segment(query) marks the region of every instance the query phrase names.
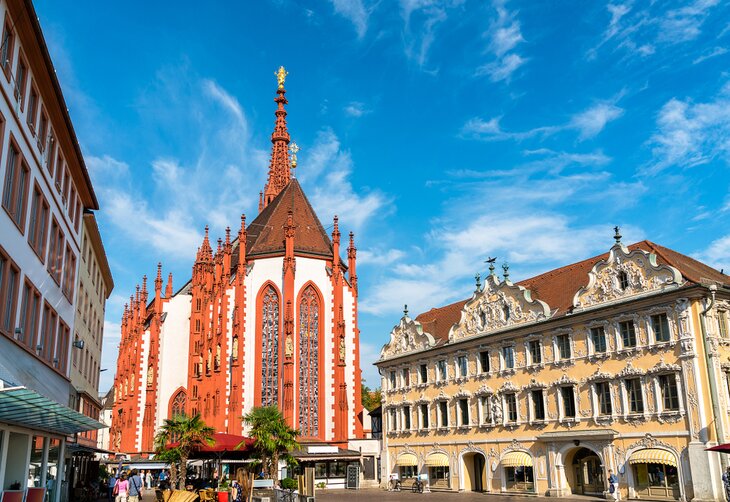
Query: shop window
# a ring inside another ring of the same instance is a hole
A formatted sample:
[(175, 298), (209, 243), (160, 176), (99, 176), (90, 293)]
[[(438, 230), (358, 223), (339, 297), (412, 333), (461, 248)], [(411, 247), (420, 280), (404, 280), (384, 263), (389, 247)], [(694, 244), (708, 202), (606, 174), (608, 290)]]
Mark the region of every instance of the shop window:
[(488, 373), (490, 370), (489, 352), (487, 351), (482, 351), (479, 353), (480, 369), (481, 373)]
[(518, 419), (517, 404), (517, 398), (515, 393), (508, 393), (504, 396), (506, 407), (506, 417), (508, 422), (512, 423), (516, 423)]
[(346, 468), (347, 464), (345, 462), (337, 461), (333, 461), (329, 463), (328, 477), (333, 478), (344, 478), (346, 474)]
[(612, 412), (611, 391), (609, 382), (597, 382), (595, 385), (595, 389), (597, 397), (598, 405), (598, 411), (599, 415), (604, 416), (610, 416)]
[(538, 340), (530, 340), (528, 343), (528, 349), (530, 360), (530, 364), (540, 364), (542, 361), (542, 353), (541, 342)]
[(644, 410), (643, 399), (641, 387), (641, 383), (639, 378), (634, 378), (630, 379), (626, 379), (624, 382), (626, 390), (628, 405), (630, 413), (644, 414)]
[(559, 360), (569, 360), (571, 357), (571, 351), (570, 338), (568, 334), (561, 334), (556, 337), (556, 343)]
[(435, 467), (429, 467), (429, 481), (432, 486), (439, 487), (447, 487), (449, 478), (449, 466), (437, 466)]
[(619, 323), (619, 328), (622, 340), (622, 344), (624, 348), (631, 348), (636, 347), (636, 336), (635, 325), (633, 321), (627, 320)]
[(428, 368), (426, 364), (421, 364), (419, 367), (420, 383), (427, 383), (428, 381)]
[(533, 390), (531, 393), (531, 397), (533, 408), (533, 419), (536, 420), (541, 421), (545, 419), (545, 414), (544, 397), (543, 392), (540, 388), (540, 390)]
[(521, 466), (517, 467), (505, 467), (506, 484), (507, 490), (518, 491), (534, 491), (534, 485), (533, 468), (530, 466)]
[(656, 343), (668, 342), (670, 339), (670, 332), (667, 314), (663, 313), (662, 314), (652, 315), (651, 318), (651, 322), (654, 335), (654, 339)]
[(575, 395), (573, 386), (565, 386), (560, 388), (560, 392), (563, 408), (563, 418), (575, 418), (576, 414), (575, 403)]
[(675, 374), (659, 375), (659, 384), (662, 397), (663, 411), (679, 411), (679, 397), (677, 385), (677, 379)]
[(458, 373), (460, 377), (466, 377), (468, 374), (468, 361), (466, 355), (462, 355), (457, 357), (457, 363)]
[(402, 480), (415, 478), (418, 474), (417, 470), (417, 466), (400, 466), (400, 479)]
[(601, 354), (606, 352), (606, 340), (604, 328), (601, 326), (597, 327), (590, 328), (590, 335), (594, 354)]
[(323, 462), (317, 462), (314, 467), (315, 473), (315, 478), (326, 478), (327, 476), (327, 463)]
[(655, 499), (679, 499), (680, 494), (679, 489), (679, 482), (678, 471), (675, 466), (656, 463), (637, 463), (632, 466), (634, 471), (635, 487), (637, 494), (640, 498)]

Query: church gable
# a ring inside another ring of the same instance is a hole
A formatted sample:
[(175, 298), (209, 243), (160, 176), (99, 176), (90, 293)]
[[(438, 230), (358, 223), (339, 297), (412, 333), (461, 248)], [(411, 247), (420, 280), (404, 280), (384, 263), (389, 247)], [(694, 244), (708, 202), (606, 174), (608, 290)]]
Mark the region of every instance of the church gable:
[(521, 286), (515, 285), (506, 279), (500, 282), (496, 275), (490, 274), (487, 278), (483, 289), (478, 290), (468, 302), (463, 307), (460, 320), (451, 329), (449, 333), (449, 340), (453, 341), (470, 336), (498, 331), (508, 327), (542, 321), (551, 317), (551, 310), (547, 303), (540, 300), (532, 299), (531, 291)]
[(394, 356), (428, 349), (434, 346), (436, 342), (433, 336), (429, 333), (424, 331), (420, 322), (410, 319), (406, 313), (401, 319), (399, 324), (395, 326), (391, 332), (389, 343), (383, 346), (380, 355), (380, 361)]
[(637, 248), (631, 251), (619, 242), (611, 248), (608, 258), (597, 262), (589, 273), (588, 285), (582, 288), (575, 294), (573, 302), (574, 308), (584, 308), (603, 303), (613, 302), (648, 293), (661, 291), (671, 288), (679, 287), (683, 282), (682, 275), (678, 269), (669, 265), (659, 265), (655, 254)]

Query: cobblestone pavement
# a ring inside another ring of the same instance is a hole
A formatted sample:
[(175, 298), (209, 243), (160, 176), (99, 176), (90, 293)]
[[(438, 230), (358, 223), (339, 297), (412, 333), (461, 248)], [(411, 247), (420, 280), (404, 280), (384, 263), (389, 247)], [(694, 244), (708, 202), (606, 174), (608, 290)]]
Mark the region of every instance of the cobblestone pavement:
[[(533, 496), (513, 496), (497, 494), (475, 493), (471, 492), (457, 493), (450, 492), (414, 493), (409, 491), (391, 492), (380, 489), (363, 489), (361, 490), (318, 490), (316, 494), (317, 502), (351, 501), (356, 502), (414, 502), (420, 500), (424, 502), (470, 502), (474, 501), (487, 502), (528, 502), (537, 498)], [(599, 500), (599, 498), (583, 497), (574, 497), (566, 500), (583, 501), (587, 502)], [(546, 498), (545, 501), (556, 501), (556, 498)]]

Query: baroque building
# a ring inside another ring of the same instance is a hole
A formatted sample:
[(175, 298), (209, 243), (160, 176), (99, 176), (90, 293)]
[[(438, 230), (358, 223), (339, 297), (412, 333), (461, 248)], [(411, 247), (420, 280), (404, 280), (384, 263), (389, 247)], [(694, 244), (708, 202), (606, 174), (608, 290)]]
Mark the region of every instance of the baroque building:
[(382, 376), (384, 433), (382, 459), (384, 480), (396, 474), (403, 482), (420, 474), (428, 475), (431, 487), (457, 491), (519, 492), (561, 497), (576, 494), (608, 495), (608, 469), (618, 475), (621, 498), (701, 500), (722, 499), (721, 455), (704, 449), (728, 441), (730, 342), (728, 335), (729, 277), (693, 259), (646, 240), (625, 247), (616, 228), (616, 243), (607, 253), (512, 284), (506, 265), (502, 279), (496, 275), (493, 263), (482, 286), (477, 275), (477, 287), (469, 299), (425, 312), (413, 319), (406, 313), (394, 328), (377, 364)]
[(243, 215), (237, 232), (226, 228), (225, 237), (211, 244), (207, 226), (193, 266), (191, 279), (174, 293), (171, 274), (163, 288), (162, 265), (158, 265), (151, 301), (145, 276), (124, 310), (115, 387), (110, 449), (127, 453), (152, 451), (154, 434), (163, 421), (177, 413), (200, 414), (205, 422), (221, 432), (240, 434), (246, 432), (241, 417), (255, 406), (278, 405), (290, 425), (300, 430), (304, 440), (346, 447), (349, 440), (363, 437), (359, 354), (358, 297), (354, 236), (350, 232), (345, 261), (341, 257), (341, 236), (336, 215), (329, 236), (292, 173), (296, 165), (296, 144), (291, 143), (286, 121), (285, 71), (280, 67), (268, 181), (260, 194), (259, 213), (248, 225)]

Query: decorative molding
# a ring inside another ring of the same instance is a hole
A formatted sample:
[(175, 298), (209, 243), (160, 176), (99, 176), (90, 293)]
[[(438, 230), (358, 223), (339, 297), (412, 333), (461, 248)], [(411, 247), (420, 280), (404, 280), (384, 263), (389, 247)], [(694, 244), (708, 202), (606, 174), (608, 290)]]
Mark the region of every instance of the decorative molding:
[(662, 358), (657, 364), (648, 370), (647, 369), (647, 374), (653, 374), (675, 372), (681, 372), (681, 366), (677, 364), (665, 363)]
[(615, 378), (615, 376), (611, 374), (598, 370), (596, 372), (586, 378), (586, 382), (592, 383), (594, 382), (611, 380)]
[(486, 278), (484, 288), (474, 294), (472, 298), (464, 305), (459, 322), (452, 327), (449, 333), (449, 340), (452, 341), (479, 334), (484, 334), (504, 329), (513, 326), (538, 322), (550, 318), (552, 314), (550, 308), (545, 302), (532, 298), (531, 291), (521, 286), (514, 285), (508, 280), (499, 281), (496, 275), (491, 274)]
[(479, 396), (486, 395), (490, 395), (494, 394), (494, 391), (488, 385), (484, 384), (475, 392), (475, 395)]
[(621, 378), (636, 376), (644, 376), (646, 372), (638, 368), (634, 367), (631, 361), (628, 361), (627, 365), (615, 376)]
[(500, 387), (497, 392), (500, 394), (511, 392), (519, 392), (520, 389), (510, 380), (506, 380)]
[(420, 322), (410, 319), (406, 313), (401, 319), (398, 325), (394, 326), (393, 330), (391, 331), (389, 343), (385, 344), (381, 350), (380, 357), (380, 361), (384, 360), (397, 355), (414, 352), (427, 349), (435, 346), (436, 342), (433, 336), (429, 332), (424, 332)]
[[(638, 249), (632, 251), (620, 244), (616, 244), (610, 249), (608, 260), (602, 260), (595, 264), (590, 272), (588, 285), (577, 291), (573, 300), (574, 308), (579, 309), (614, 301), (650, 292), (679, 287), (682, 283), (681, 273), (674, 267), (667, 265), (658, 265), (654, 254)], [(621, 288), (620, 277), (623, 273), (626, 284), (626, 288)]]
[(548, 385), (542, 382), (538, 382), (536, 379), (532, 378), (529, 383), (523, 386), (521, 390), (530, 390), (545, 389), (549, 386)]

